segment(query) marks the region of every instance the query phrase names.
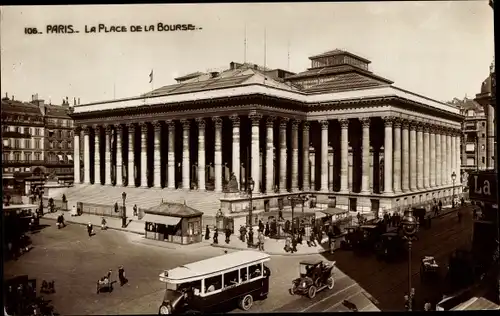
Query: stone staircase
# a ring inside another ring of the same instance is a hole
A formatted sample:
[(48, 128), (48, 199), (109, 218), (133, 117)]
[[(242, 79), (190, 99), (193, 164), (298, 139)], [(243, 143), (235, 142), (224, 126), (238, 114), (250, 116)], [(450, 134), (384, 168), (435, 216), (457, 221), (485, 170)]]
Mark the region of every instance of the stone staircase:
[(49, 190), (49, 196), (55, 200), (61, 200), (64, 193), (68, 201), (68, 208), (70, 208), (78, 202), (113, 206), (117, 202), (121, 207), (122, 203), (122, 192), (127, 193), (126, 202), (127, 209), (132, 209), (135, 204), (138, 208), (145, 209), (158, 205), (162, 202), (185, 203), (189, 206), (195, 209), (203, 212), (205, 216), (214, 216), (220, 207), (220, 198), (224, 195), (221, 193), (194, 191), (173, 190), (154, 188), (119, 187), (100, 185), (92, 185), (79, 184), (68, 188), (56, 188)]

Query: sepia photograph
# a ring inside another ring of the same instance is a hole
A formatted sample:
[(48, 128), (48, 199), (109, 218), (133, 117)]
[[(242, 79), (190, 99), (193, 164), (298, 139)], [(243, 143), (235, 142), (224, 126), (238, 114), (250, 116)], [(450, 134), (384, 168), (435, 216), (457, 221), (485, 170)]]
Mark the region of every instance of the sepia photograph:
[(391, 1), (76, 5), (18, 5), (0, 6), (3, 278), (4, 315), (155, 315), (221, 313), (310, 313), (339, 312), (500, 310), (500, 216), (498, 210), (497, 136), (494, 31), (494, 0), (462, 1)]

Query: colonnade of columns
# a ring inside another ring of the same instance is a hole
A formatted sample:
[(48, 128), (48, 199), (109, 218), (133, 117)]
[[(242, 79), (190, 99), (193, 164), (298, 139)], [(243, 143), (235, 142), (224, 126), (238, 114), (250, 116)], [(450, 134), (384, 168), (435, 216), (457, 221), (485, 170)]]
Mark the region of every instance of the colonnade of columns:
[[(248, 116), (251, 128), (249, 138), (251, 178), (262, 186), (259, 190), (265, 193), (273, 193), (277, 182), (280, 192), (317, 190), (323, 192), (333, 191), (333, 160), (329, 155), (329, 120), (319, 120), (321, 144), (315, 151), (321, 156), (319, 189), (314, 183), (315, 164), (310, 159), (310, 127), (313, 122), (272, 116), (267, 116), (265, 124), (265, 160), (261, 162), (261, 143), (260, 138), (263, 115), (252, 111)], [(428, 190), (452, 184), (452, 171), (460, 182), (460, 130), (422, 123), (415, 120), (404, 120), (394, 117), (383, 117), (384, 127), (383, 154), (384, 158), (383, 193), (388, 195)], [(80, 183), (80, 130), (83, 130), (83, 166), (83, 183), (91, 184), (90, 134), (94, 128), (94, 183), (106, 185), (135, 186), (137, 177), (140, 187), (148, 187), (147, 168), (148, 125), (154, 127), (153, 141), (152, 187), (161, 188), (162, 179), (161, 164), (162, 122), (156, 121), (151, 124), (144, 123), (128, 124), (128, 152), (123, 152), (122, 143), (126, 138), (122, 124), (102, 126), (95, 125), (78, 127), (74, 134), (75, 183)], [(197, 178), (197, 189), (206, 190), (206, 175), (205, 132), (207, 118), (198, 118), (194, 120), (181, 119), (182, 135), (176, 135), (175, 123), (172, 119), (164, 122), (168, 128), (166, 163), (163, 182), (167, 189), (176, 189), (175, 160), (175, 142), (182, 141), (181, 189), (190, 189), (193, 170), (190, 165), (191, 124), (197, 124), (198, 130)], [(361, 127), (361, 194), (371, 194), (370, 181), (371, 176), (370, 129), (373, 119), (362, 116), (359, 120)], [(348, 164), (349, 130), (353, 120), (339, 119), (340, 133), (340, 169), (340, 193), (349, 193), (351, 189), (348, 184)], [(222, 117), (209, 117), (215, 129), (214, 138), (214, 154), (215, 192), (222, 192), (223, 187), (222, 160), (223, 155), (222, 132)], [(232, 142), (223, 149), (231, 148), (232, 171), (240, 184), (240, 168), (242, 161), (240, 157), (240, 142), (245, 133), (240, 133), (240, 115), (229, 116), (232, 126)], [(279, 161), (279, 179), (275, 183), (274, 136), (275, 125), (279, 128), (276, 156)], [(116, 143), (116, 180), (112, 182), (112, 141), (113, 129)], [(101, 163), (100, 143), (104, 140), (104, 164)], [(140, 128), (140, 144), (135, 144), (135, 131)], [(299, 154), (302, 165), (302, 176), (299, 178)], [(140, 145), (140, 155), (134, 155), (136, 145)], [(302, 133), (302, 143), (299, 147), (299, 129)], [(122, 163), (128, 160), (128, 167), (122, 169)], [(102, 140), (101, 128), (106, 131)], [(291, 177), (288, 188), (286, 180)], [(291, 150), (290, 161), (287, 150)], [(262, 178), (265, 169), (265, 182)], [(290, 133), (286, 129), (290, 124)], [(136, 173), (140, 165), (140, 174)], [(288, 135), (292, 138), (287, 142)]]

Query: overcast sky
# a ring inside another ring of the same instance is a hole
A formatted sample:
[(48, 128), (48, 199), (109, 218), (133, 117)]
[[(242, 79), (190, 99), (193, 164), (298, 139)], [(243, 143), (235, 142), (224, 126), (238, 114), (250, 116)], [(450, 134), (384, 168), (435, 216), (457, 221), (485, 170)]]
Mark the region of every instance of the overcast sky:
[[(493, 11), (485, 1), (422, 2), (321, 3), (143, 5), (1, 7), (1, 92), (27, 102), (35, 92), (39, 97), (58, 105), (64, 96), (81, 98), (81, 103), (135, 96), (150, 90), (149, 73), (154, 69), (154, 88), (175, 83), (173, 78), (192, 72), (227, 67), (231, 61), (243, 62), (245, 25), (247, 37), (247, 61), (283, 69), (299, 72), (310, 66), (309, 56), (337, 48), (348, 50), (372, 61), (370, 71), (394, 81), (396, 86), (439, 100), (450, 100), (454, 97), (473, 96), (479, 92), (481, 83), (488, 75), (494, 52), (493, 29)], [(166, 24), (192, 24), (201, 29), (191, 31), (130, 33), (130, 25), (156, 25), (160, 22)], [(85, 25), (87, 29), (100, 23), (127, 26), (127, 33), (85, 33)], [(70, 25), (81, 33), (67, 34), (47, 34), (46, 26), (55, 24)], [(44, 33), (36, 35), (25, 34), (25, 28), (34, 28)], [(267, 53), (264, 59), (264, 33), (267, 37)]]

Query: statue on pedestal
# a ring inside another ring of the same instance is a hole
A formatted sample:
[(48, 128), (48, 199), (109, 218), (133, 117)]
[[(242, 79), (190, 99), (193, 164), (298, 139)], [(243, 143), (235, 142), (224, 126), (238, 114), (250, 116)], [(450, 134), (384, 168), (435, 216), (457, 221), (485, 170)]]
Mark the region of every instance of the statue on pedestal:
[(230, 193), (235, 193), (239, 192), (239, 185), (235, 175), (232, 171), (229, 182), (227, 186), (227, 192)]

